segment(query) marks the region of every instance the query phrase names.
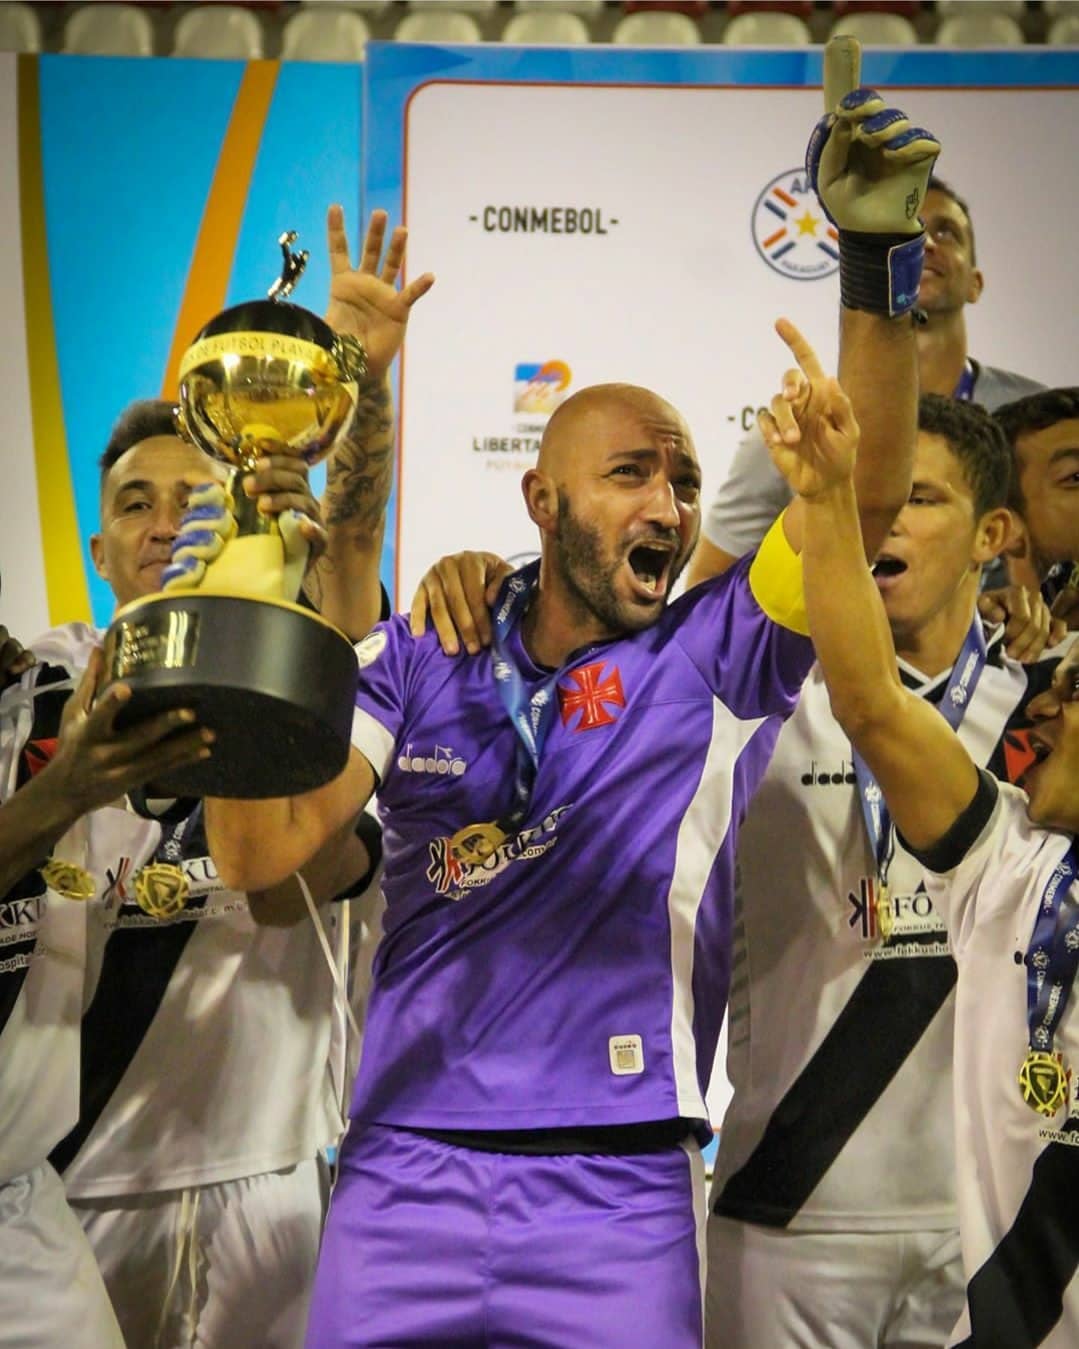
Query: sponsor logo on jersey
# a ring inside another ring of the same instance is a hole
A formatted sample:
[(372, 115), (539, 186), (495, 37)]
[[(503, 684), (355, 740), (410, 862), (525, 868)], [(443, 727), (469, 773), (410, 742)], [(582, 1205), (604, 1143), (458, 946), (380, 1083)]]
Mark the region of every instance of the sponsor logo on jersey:
[(43, 896), (41, 895), (0, 902), (0, 930), (4, 931), (19, 930), (27, 928), (36, 928), (41, 918)]
[(626, 703), (618, 667), (600, 661), (571, 671), (557, 689), (562, 722), (568, 726), (580, 714), (572, 728), (575, 733), (611, 724), (618, 718), (612, 708), (624, 708)]
[(397, 758), (397, 767), (403, 772), (422, 774), (459, 777), (464, 774), (468, 766), (467, 761), (456, 755), (451, 747), (435, 745), (433, 754), (415, 751), (412, 742), (407, 742), (404, 753)]
[(462, 899), (473, 889), (487, 884), (510, 865), (519, 861), (533, 860), (543, 855), (557, 842), (557, 824), (570, 806), (555, 808), (536, 826), (522, 830), (499, 847), (482, 863), (465, 863), (453, 855), (450, 838), (442, 837), (430, 841), (428, 845), (430, 859), (426, 875), (438, 894), (455, 901)]
[[(554, 359), (539, 363), (517, 363), (515, 370), (513, 411), (518, 413), (548, 416), (567, 398), (572, 378), (570, 367), (562, 360)], [(526, 445), (519, 437), (487, 440), (481, 448), (504, 452), (537, 451), (539, 446), (538, 438), (529, 438)], [(474, 440), (474, 448), (479, 448)]]
[(788, 278), (799, 280), (816, 280), (836, 273), (839, 263), (838, 233), (823, 212), (803, 170), (799, 167), (777, 175), (762, 190), (753, 207), (752, 230), (755, 245), (760, 256), (771, 269)]
[[(913, 893), (892, 893), (887, 900), (892, 914), (893, 929), (890, 943), (918, 934), (943, 932), (944, 924), (922, 882)], [(860, 878), (858, 891), (848, 891), (848, 927), (863, 941), (876, 941), (881, 936), (878, 917), (878, 903), (881, 891), (878, 879), (873, 875)], [(918, 948), (911, 953), (931, 953)]]

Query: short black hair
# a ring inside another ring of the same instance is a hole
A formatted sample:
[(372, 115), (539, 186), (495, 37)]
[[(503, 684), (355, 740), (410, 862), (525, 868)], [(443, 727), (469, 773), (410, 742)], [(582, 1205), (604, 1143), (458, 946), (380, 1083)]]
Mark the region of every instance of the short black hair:
[(1029, 432), (1047, 429), (1061, 421), (1079, 419), (1079, 387), (1072, 386), (1041, 390), (1000, 406), (993, 415), (1008, 443), (1012, 457), (1012, 489), (1009, 505), (1022, 514), (1024, 504), (1019, 479), (1019, 468), (1017, 460), (1017, 444), (1020, 437)]
[(927, 186), (927, 191), (936, 191), (950, 198), (962, 211), (966, 217), (970, 238), (971, 263), (976, 265), (976, 244), (973, 220), (968, 203), (949, 183), (935, 175), (930, 175)]
[(1012, 469), (1012, 456), (1003, 432), (992, 416), (980, 404), (957, 400), (936, 394), (923, 394), (919, 400), (918, 426), (920, 431), (943, 437), (961, 465), (966, 482), (972, 493), (975, 519), (1008, 503)]
[(174, 404), (165, 399), (144, 399), (133, 402), (126, 407), (115, 422), (108, 441), (99, 459), (100, 485), (103, 490), (108, 473), (119, 458), (134, 446), (151, 437), (180, 435), (174, 421)]

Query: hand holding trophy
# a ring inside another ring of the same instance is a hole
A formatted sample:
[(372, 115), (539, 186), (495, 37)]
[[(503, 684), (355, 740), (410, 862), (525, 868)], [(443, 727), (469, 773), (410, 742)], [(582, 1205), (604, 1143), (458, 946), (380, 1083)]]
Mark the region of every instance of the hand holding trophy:
[(307, 791), (336, 776), (347, 760), (356, 672), (350, 641), (322, 617), (295, 602), (307, 549), (306, 532), (292, 520), (265, 514), (242, 488), (260, 461), (293, 462), (301, 474), (327, 456), (347, 431), (356, 408), (357, 382), (367, 374), (366, 352), (355, 330), (337, 333), (320, 317), (287, 301), (308, 256), (292, 251), (295, 234), (282, 234), (283, 270), (265, 298), (236, 305), (213, 317), (198, 334), (181, 361), (177, 424), (180, 434), (232, 469), (225, 483), (194, 494), (163, 593), (128, 604), (118, 612), (105, 638), (106, 682), (124, 681), (133, 691), (123, 715), (132, 722), (176, 706), (188, 707), (216, 734), (213, 758), (169, 776), (167, 794), (258, 798)]

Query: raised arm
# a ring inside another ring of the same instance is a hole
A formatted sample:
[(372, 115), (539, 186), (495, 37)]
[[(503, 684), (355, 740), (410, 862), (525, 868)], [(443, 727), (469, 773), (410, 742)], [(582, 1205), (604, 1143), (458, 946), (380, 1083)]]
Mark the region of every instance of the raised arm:
[[(853, 39), (839, 38), (831, 40), (824, 52), (824, 114), (811, 137), (806, 156), (807, 172), (825, 212), (839, 231), (841, 321), (839, 381), (856, 408), (862, 428), (861, 450), (854, 477), (865, 555), (874, 556), (908, 497), (917, 428), (917, 354), (913, 324), (924, 253), (924, 235), (919, 214), (940, 146), (935, 137), (911, 123), (899, 109), (889, 108), (875, 90), (858, 87), (860, 51)], [(800, 510), (797, 502), (787, 515), (788, 538), (796, 547)]]
[(393, 472), (394, 422), (389, 370), (403, 342), (411, 308), (433, 285), (434, 276), (427, 272), (398, 291), (395, 286), (404, 260), (407, 230), (398, 226), (392, 233), (384, 261), (380, 264), (387, 225), (387, 213), (375, 210), (370, 217), (359, 267), (352, 268), (341, 207), (332, 205), (328, 214), (328, 240), (331, 269), (331, 292), (326, 317), (334, 331), (358, 338), (367, 355), (367, 375), (360, 385), (356, 414), (348, 434), (328, 460), (323, 514), (328, 536), (326, 549), (309, 573), (304, 590), (320, 612), (354, 640), (362, 638), (380, 617), (381, 599), (379, 572), (387, 504)]
[(934, 707), (904, 689), (898, 676), (893, 642), (882, 601), (865, 560), (854, 481), (858, 429), (848, 398), (836, 380), (825, 376), (811, 347), (792, 324), (782, 319), (776, 328), (795, 356), (799, 369), (788, 373), (769, 414), (762, 415), (761, 428), (776, 464), (788, 482), (800, 507), (805, 598), (812, 639), (829, 689), (833, 712), (877, 779), (898, 829), (913, 847), (924, 850), (939, 842), (974, 798), (979, 772), (961, 742)]

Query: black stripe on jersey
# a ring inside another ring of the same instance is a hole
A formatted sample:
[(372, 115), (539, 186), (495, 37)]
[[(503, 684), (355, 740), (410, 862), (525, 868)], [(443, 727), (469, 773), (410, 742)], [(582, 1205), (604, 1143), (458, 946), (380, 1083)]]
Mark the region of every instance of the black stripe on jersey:
[(776, 1107), (757, 1146), (742, 1167), (728, 1179), (712, 1207), (715, 1214), (782, 1228), (797, 1214), (918, 1043), (956, 983), (956, 966), (950, 956), (933, 955), (873, 961), (820, 1046)]
[[(71, 1164), (111, 1099), (151, 1027), (185, 947), (197, 928), (197, 922), (179, 922), (159, 926), (119, 927), (108, 937), (95, 996), (81, 1022), (80, 1118), (75, 1128), (58, 1144), (48, 1160), (61, 1173)], [(207, 850), (200, 803), (196, 803), (198, 817), (185, 841), (184, 856), (204, 856)], [(155, 860), (162, 860), (163, 843), (155, 854)], [(205, 901), (194, 899), (188, 907), (198, 906)]]
[(1079, 1267), (1079, 1147), (1051, 1140), (1035, 1162), (1028, 1191), (1008, 1233), (971, 1280), (966, 1291), (972, 1332), (955, 1349), (1031, 1349), (1042, 1344), (1061, 1317), (1064, 1293)]
[[(39, 869), (35, 867), (13, 885), (0, 900), (0, 931), (7, 935), (24, 927), (27, 933), (25, 940), (10, 941), (0, 946), (0, 962), (26, 961), (17, 968), (0, 969), (0, 1031), (6, 1026), (21, 993), (37, 939), (37, 928), (46, 891)], [(31, 730), (19, 753), (16, 774), (16, 790), (22, 788), (47, 764), (54, 751), (59, 732), (63, 709), (71, 693), (69, 672), (63, 667), (43, 663), (35, 670), (33, 713)], [(64, 684), (62, 688), (51, 688), (57, 684)]]

